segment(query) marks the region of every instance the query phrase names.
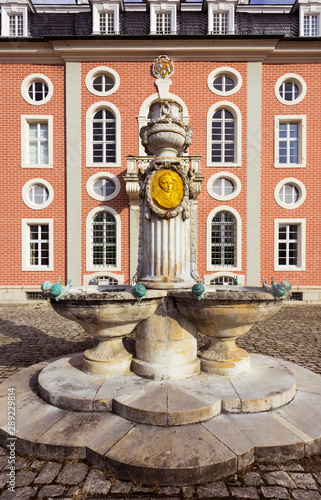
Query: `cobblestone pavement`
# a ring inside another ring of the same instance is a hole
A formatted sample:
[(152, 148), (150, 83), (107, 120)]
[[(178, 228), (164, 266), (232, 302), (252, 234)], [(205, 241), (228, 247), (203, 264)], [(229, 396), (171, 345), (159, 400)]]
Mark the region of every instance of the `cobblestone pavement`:
[[(32, 457), (16, 457), (16, 488), (14, 493), (8, 490), (8, 450), (0, 447), (0, 500), (57, 499), (82, 499), (93, 498), (124, 499), (163, 499), (167, 498), (178, 499), (268, 499), (321, 500), (321, 456), (313, 457), (281, 464), (254, 464), (234, 475), (215, 482), (181, 488), (152, 486), (118, 481), (107, 471), (102, 471), (84, 461), (39, 461)], [(47, 303), (38, 302), (34, 304), (20, 305), (0, 305), (0, 382), (25, 367), (50, 358), (83, 350), (93, 345), (94, 341), (76, 324), (58, 316)], [(269, 320), (252, 328), (250, 332), (238, 341), (239, 345), (250, 351), (269, 355), (293, 362), (321, 374), (321, 306), (289, 306), (285, 305), (279, 313)], [(129, 340), (129, 346), (133, 348), (133, 342)]]

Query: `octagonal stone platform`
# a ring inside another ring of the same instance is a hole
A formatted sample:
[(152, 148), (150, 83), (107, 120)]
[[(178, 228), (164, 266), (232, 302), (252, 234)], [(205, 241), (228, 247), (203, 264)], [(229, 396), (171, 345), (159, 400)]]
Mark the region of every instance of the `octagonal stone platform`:
[[(16, 451), (21, 454), (29, 453), (42, 459), (85, 458), (101, 467), (108, 467), (118, 478), (162, 485), (176, 485), (193, 484), (216, 479), (232, 473), (256, 460), (283, 461), (321, 453), (321, 377), (303, 368), (287, 362), (260, 355), (250, 355), (254, 373), (263, 370), (261, 380), (264, 380), (264, 370), (284, 375), (277, 382), (289, 396), (293, 391), (293, 380), (296, 385), (296, 394), (288, 403), (276, 409), (261, 411), (252, 403), (255, 399), (268, 406), (279, 403), (276, 383), (274, 390), (271, 379), (271, 394), (264, 397), (259, 383), (246, 388), (245, 377), (222, 381), (221, 389), (215, 384), (212, 376), (202, 375), (178, 382), (148, 382), (129, 374), (120, 386), (117, 378), (101, 379), (86, 375), (92, 380), (91, 397), (79, 383), (73, 403), (78, 411), (59, 408), (43, 400), (38, 393), (38, 378), (43, 387), (47, 374), (65, 360), (70, 359), (70, 369), (78, 370), (79, 355), (58, 359), (53, 363), (43, 362), (23, 370), (10, 378), (0, 386), (0, 440), (2, 445), (6, 446), (8, 436), (7, 419), (7, 400), (8, 388), (16, 388)], [(56, 393), (52, 389), (50, 398), (55, 394), (56, 402), (63, 406), (71, 403), (68, 387), (57, 377)], [(157, 390), (166, 397), (157, 399)], [(167, 397), (167, 407), (161, 404)], [(151, 405), (146, 405), (150, 396)], [(166, 423), (162, 418), (166, 412)], [(218, 410), (220, 414), (211, 416)], [(157, 425), (151, 421), (153, 416)]]

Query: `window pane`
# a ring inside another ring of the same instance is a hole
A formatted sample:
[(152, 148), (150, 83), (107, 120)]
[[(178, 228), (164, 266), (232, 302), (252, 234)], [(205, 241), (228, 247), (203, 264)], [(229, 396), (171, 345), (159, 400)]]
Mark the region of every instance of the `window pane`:
[(38, 204), (40, 205), (44, 203), (48, 200), (49, 196), (49, 192), (47, 188), (44, 186), (39, 184), (31, 187), (29, 191), (29, 198), (32, 203)]
[(48, 93), (48, 86), (43, 82), (34, 82), (29, 86), (28, 93), (30, 98), (35, 101), (39, 101), (44, 100)]
[(235, 266), (236, 246), (236, 221), (234, 217), (231, 213), (223, 211), (216, 214), (212, 220), (211, 231), (211, 261), (212, 265), (226, 266), (227, 267)]
[(116, 221), (112, 214), (108, 212), (100, 212), (93, 218), (92, 227), (92, 251), (93, 265), (101, 267), (116, 266)]
[(103, 109), (94, 114), (93, 121), (93, 162), (116, 162), (116, 124), (114, 115), (109, 110)]
[(115, 184), (110, 180), (106, 178), (103, 178), (96, 180), (93, 185), (93, 189), (96, 194), (100, 196), (106, 197), (111, 195), (115, 190)]
[(101, 75), (96, 77), (93, 81), (93, 88), (98, 91), (102, 92), (106, 92), (110, 90), (114, 87), (114, 81), (110, 76), (103, 74)]

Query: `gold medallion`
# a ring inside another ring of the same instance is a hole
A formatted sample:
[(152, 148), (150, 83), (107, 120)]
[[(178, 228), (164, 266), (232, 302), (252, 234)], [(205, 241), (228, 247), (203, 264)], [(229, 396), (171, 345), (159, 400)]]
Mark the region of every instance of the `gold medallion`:
[(151, 186), (151, 195), (154, 202), (159, 208), (166, 209), (174, 209), (182, 202), (184, 189), (182, 180), (178, 173), (172, 170), (168, 169), (162, 169), (155, 174)]

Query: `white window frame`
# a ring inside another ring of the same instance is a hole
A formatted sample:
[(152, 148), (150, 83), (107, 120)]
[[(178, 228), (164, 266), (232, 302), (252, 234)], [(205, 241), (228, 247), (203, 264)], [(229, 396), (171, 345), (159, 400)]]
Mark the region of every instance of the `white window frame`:
[[(22, 115), (21, 118), (21, 168), (53, 168), (53, 117), (48, 115)], [(29, 123), (48, 123), (48, 163), (42, 164), (30, 164), (29, 159)]]
[(113, 34), (118, 35), (120, 31), (119, 24), (119, 3), (115, 2), (116, 3), (107, 3), (99, 4), (92, 2), (92, 18), (93, 22), (92, 33), (98, 35), (103, 34), (100, 30), (100, 14), (109, 13), (113, 13), (114, 21), (114, 30)]
[[(22, 258), (22, 271), (53, 271), (54, 256), (53, 253), (54, 248), (53, 241), (53, 219), (38, 219), (22, 219), (22, 252), (21, 250)], [(30, 252), (29, 254), (30, 246), (29, 247), (30, 241), (29, 237), (30, 233), (29, 228), (30, 225), (48, 225), (49, 233), (49, 266), (34, 266), (30, 265)]]
[[(243, 275), (237, 274), (237, 276), (234, 272), (227, 271), (223, 272), (218, 272), (208, 275), (204, 275), (205, 285), (209, 286), (211, 281), (217, 278), (224, 277), (229, 277), (233, 278), (237, 277), (240, 285), (244, 285), (245, 280), (245, 276)], [(210, 285), (213, 286), (217, 286), (215, 285)]]
[[(274, 168), (306, 168), (306, 115), (278, 115), (274, 117)], [(298, 123), (298, 149), (299, 163), (279, 163), (279, 127), (280, 123)]]
[(118, 281), (118, 285), (123, 285), (124, 283), (124, 275), (115, 274), (108, 271), (98, 271), (96, 272), (91, 274), (87, 274), (83, 275), (83, 284), (85, 285), (89, 285), (89, 283), (93, 278), (105, 276), (114, 279)]
[[(279, 182), (275, 188), (274, 193), (274, 198), (278, 205), (285, 209), (290, 210), (295, 209), (302, 205), (306, 198), (306, 188), (302, 182), (294, 178), (285, 178)], [(298, 190), (299, 194), (299, 198), (296, 203), (291, 204), (287, 204), (282, 201), (280, 197), (280, 191), (282, 187), (287, 184), (291, 184), (295, 186)]]
[[(21, 87), (21, 93), (23, 98), (27, 103), (32, 105), (39, 106), (44, 104), (48, 102), (51, 98), (53, 94), (53, 86), (51, 80), (46, 76), (42, 74), (35, 73), (26, 77), (23, 81)], [(36, 101), (30, 98), (29, 93), (29, 89), (30, 85), (39, 81), (46, 84), (48, 88), (48, 93), (46, 97), (40, 101)]]
[[(207, 116), (207, 166), (212, 167), (241, 167), (241, 133), (242, 131), (241, 114), (237, 106), (230, 102), (225, 101), (221, 101), (212, 105), (209, 110)], [(232, 113), (235, 119), (235, 162), (212, 162), (212, 118), (215, 112), (223, 108)]]
[[(104, 97), (112, 94), (118, 90), (120, 83), (120, 78), (117, 72), (111, 68), (106, 66), (99, 66), (94, 68), (88, 72), (85, 79), (85, 83), (88, 91), (97, 96)], [(102, 91), (97, 91), (93, 86), (94, 79), (103, 74), (114, 79), (114, 86), (109, 90), (104, 92)]]
[[(310, 37), (320, 36), (321, 34), (321, 6), (319, 5), (300, 5), (299, 24), (300, 37)], [(304, 32), (304, 17), (306, 16), (317, 16), (317, 35), (305, 35)]]
[(7, 37), (11, 36), (14, 38), (17, 36), (10, 35), (9, 21), (10, 15), (22, 15), (23, 19), (23, 34), (19, 37), (28, 37), (28, 7), (15, 4), (1, 4), (1, 36)]
[[(241, 257), (242, 253), (241, 246), (242, 240), (241, 236), (242, 228), (242, 223), (241, 218), (238, 212), (234, 209), (229, 206), (221, 205), (212, 210), (209, 214), (207, 218), (206, 239), (206, 271), (221, 271), (223, 275), (227, 275), (227, 271), (231, 270), (231, 272), (237, 271), (241, 271)], [(212, 219), (217, 213), (222, 211), (226, 211), (231, 213), (235, 217), (236, 223), (236, 262), (235, 266), (216, 266), (212, 265), (211, 260), (211, 245), (212, 223)]]
[[(86, 188), (88, 195), (92, 197), (94, 199), (100, 201), (108, 201), (114, 198), (119, 194), (120, 190), (121, 187), (120, 182), (116, 176), (110, 173), (104, 172), (100, 172), (91, 176), (88, 180), (86, 184)], [(111, 195), (107, 196), (101, 196), (96, 193), (93, 188), (94, 183), (99, 179), (102, 179), (100, 178), (105, 178), (109, 179), (113, 182), (115, 186), (115, 190)]]
[[(306, 95), (307, 87), (306, 83), (302, 77), (296, 74), (292, 73), (288, 73), (280, 77), (277, 81), (275, 85), (275, 95), (279, 102), (285, 105), (289, 106), (294, 105), (302, 101)], [(291, 101), (285, 100), (280, 94), (280, 89), (279, 91), (281, 85), (287, 82), (295, 83), (297, 85), (299, 92), (299, 96), (295, 99)]]
[(222, 33), (222, 35), (234, 34), (235, 30), (234, 13), (235, 8), (233, 3), (232, 5), (222, 2), (214, 3), (210, 2), (208, 5), (208, 34), (213, 34), (214, 29), (213, 24), (214, 14), (222, 13), (227, 14), (227, 33)]
[[(241, 190), (241, 182), (237, 176), (229, 172), (220, 171), (211, 176), (208, 180), (207, 185), (207, 191), (210, 196), (215, 199), (219, 201), (228, 201), (238, 196)], [(217, 194), (213, 192), (212, 186), (215, 181), (220, 178), (225, 178), (232, 182), (234, 186), (235, 190), (231, 194), (223, 196)]]
[[(29, 180), (23, 187), (22, 192), (22, 198), (24, 203), (30, 208), (34, 210), (41, 210), (49, 206), (53, 200), (54, 196), (53, 188), (50, 183), (43, 179), (39, 178)], [(29, 197), (29, 192), (31, 188), (36, 185), (41, 185), (47, 188), (49, 194), (48, 198), (45, 203), (40, 204), (36, 204), (31, 201)]]
[[(209, 75), (207, 80), (207, 84), (210, 91), (217, 95), (222, 96), (229, 96), (236, 93), (241, 88), (242, 82), (242, 76), (238, 71), (233, 68), (229, 67), (219, 67), (212, 71)], [(214, 86), (214, 79), (218, 77), (225, 75), (229, 77), (235, 81), (235, 87), (228, 91), (223, 91), (217, 90)]]
[[(99, 207), (95, 207), (88, 215), (86, 221), (86, 271), (95, 271), (100, 272), (105, 275), (104, 270), (109, 271), (121, 271), (121, 220), (119, 214), (113, 209), (109, 207), (103, 206)], [(107, 212), (111, 213), (114, 217), (116, 222), (116, 265), (103, 268), (99, 266), (94, 266), (92, 263), (92, 224), (93, 218), (100, 212)]]
[[(274, 222), (274, 271), (304, 271), (306, 264), (306, 219), (300, 219), (275, 219)], [(279, 254), (279, 225), (297, 225), (299, 228), (298, 256), (299, 262), (299, 266), (280, 266), (278, 262)]]
[[(121, 167), (121, 120), (119, 111), (115, 105), (109, 102), (105, 101), (101, 101), (92, 105), (88, 110), (86, 116), (86, 167)], [(114, 114), (116, 123), (116, 162), (93, 162), (93, 144), (92, 140), (93, 128), (93, 118), (96, 112), (101, 109), (105, 109), (112, 112)]]
[(177, 34), (177, 4), (164, 1), (165, 2), (160, 2), (154, 3), (150, 2), (150, 35), (157, 35), (156, 28), (156, 14), (165, 13), (170, 14), (170, 34), (172, 35)]

